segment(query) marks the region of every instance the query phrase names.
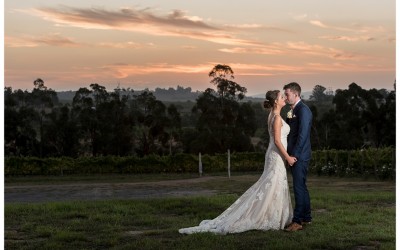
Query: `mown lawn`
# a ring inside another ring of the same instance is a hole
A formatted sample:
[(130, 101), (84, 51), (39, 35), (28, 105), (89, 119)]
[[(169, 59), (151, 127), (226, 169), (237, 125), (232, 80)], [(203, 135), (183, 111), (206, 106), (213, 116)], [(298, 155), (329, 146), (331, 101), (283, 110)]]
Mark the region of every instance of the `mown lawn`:
[(311, 195), (314, 219), (313, 224), (308, 226), (302, 231), (291, 233), (280, 231), (255, 231), (223, 236), (207, 233), (191, 235), (182, 235), (177, 232), (179, 228), (197, 225), (201, 220), (214, 218), (238, 198), (240, 194), (256, 181), (259, 175), (237, 177), (230, 179), (217, 179), (196, 185), (217, 190), (217, 195), (205, 197), (162, 198), (154, 199), (52, 202), (40, 203), (5, 203), (5, 249), (12, 249), (392, 249), (395, 249), (395, 182), (381, 182), (321, 177), (310, 180), (309, 187)]

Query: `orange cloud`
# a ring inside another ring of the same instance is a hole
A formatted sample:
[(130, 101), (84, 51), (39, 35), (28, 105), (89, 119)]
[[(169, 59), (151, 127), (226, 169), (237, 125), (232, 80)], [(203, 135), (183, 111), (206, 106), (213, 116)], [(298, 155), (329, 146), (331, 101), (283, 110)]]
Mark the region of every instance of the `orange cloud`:
[(71, 38), (64, 37), (58, 34), (49, 34), (51, 35), (47, 35), (38, 37), (27, 36), (23, 37), (8, 37), (10, 36), (5, 37), (5, 46), (8, 47), (38, 47), (44, 45), (50, 46), (67, 47), (77, 47), (82, 45), (78, 43), (70, 39)]
[(231, 30), (250, 31), (273, 31), (277, 32), (294, 33), (294, 32), (288, 29), (286, 29), (274, 26), (267, 26), (259, 24), (240, 24), (236, 25), (232, 24), (227, 24), (223, 26)]
[(235, 73), (238, 75), (247, 76), (269, 76), (286, 74), (297, 73), (301, 72), (305, 69), (301, 66), (286, 65), (280, 64), (261, 65), (257, 64), (237, 64), (234, 63), (230, 64), (233, 69), (235, 69)]
[(354, 31), (353, 29), (347, 28), (342, 27), (334, 26), (327, 25), (318, 20), (311, 20), (308, 22), (313, 25), (319, 27), (327, 29), (331, 29), (345, 31)]
[(263, 47), (253, 48), (239, 48), (241, 47), (229, 48), (219, 49), (219, 51), (227, 53), (240, 54), (249, 54), (247, 53), (256, 54), (268, 54), (272, 55), (283, 54), (284, 52), (284, 50), (283, 50), (277, 46), (261, 46)]
[(155, 45), (153, 44), (144, 44), (128, 41), (130, 42), (122, 42), (118, 43), (106, 42), (96, 44), (96, 46), (101, 47), (111, 48), (122, 49), (128, 49), (126, 48), (133, 49), (141, 49), (145, 47), (152, 47)]
[(17, 48), (18, 47), (38, 47), (39, 45), (38, 43), (31, 40), (32, 39), (27, 39), (15, 37), (5, 36), (5, 41), (4, 39), (5, 47)]
[(309, 22), (313, 25), (323, 28), (329, 28), (329, 27), (321, 22), (322, 21), (316, 20), (312, 20)]
[[(129, 64), (119, 64), (107, 65), (101, 68), (101, 71), (106, 74), (109, 74), (113, 77), (120, 79), (126, 78), (137, 75), (145, 75), (165, 73), (192, 74), (200, 74), (207, 75), (210, 70), (218, 63), (216, 62), (210, 62), (210, 63), (195, 65), (182, 65), (162, 63), (158, 64), (150, 64), (142, 66)], [(303, 66), (295, 66), (279, 64), (273, 65), (245, 64), (230, 63), (229, 64), (235, 72), (235, 75), (258, 76), (269, 76), (287, 73), (300, 73), (306, 70)]]
[(124, 8), (117, 11), (113, 11), (97, 8), (84, 9), (80, 8), (65, 7), (61, 9), (49, 8), (41, 8), (30, 10), (20, 10), (20, 11), (38, 16), (59, 26), (68, 26), (77, 27), (85, 29), (107, 29), (139, 32), (157, 36), (176, 36), (202, 40), (217, 43), (232, 45), (257, 45), (257, 42), (250, 40), (237, 38), (233, 35), (219, 28), (203, 22), (201, 18), (194, 16), (186, 16), (183, 11), (175, 10), (171, 13), (163, 16), (154, 14), (148, 9), (140, 10), (129, 8)]
[[(267, 76), (291, 74), (316, 74), (319, 72), (367, 72), (371, 71), (382, 72), (389, 72), (393, 70), (389, 68), (373, 64), (365, 65), (337, 62), (335, 63), (307, 63), (301, 66), (295, 65), (273, 64), (265, 64), (267, 65), (254, 64), (228, 63), (235, 72), (235, 76)], [(146, 75), (166, 73), (183, 74), (197, 74), (206, 75), (217, 62), (210, 62), (210, 63), (195, 65), (183, 65), (162, 63), (158, 64), (139, 65), (125, 64), (116, 64), (103, 66), (99, 71), (101, 75), (113, 78), (122, 79), (140, 75)]]
[(38, 47), (43, 46), (66, 47), (100, 47), (122, 49), (127, 49), (125, 48), (134, 49), (139, 49), (147, 47), (152, 47), (155, 45), (151, 43), (142, 44), (130, 41), (124, 42), (103, 42), (94, 44), (90, 43), (82, 43), (76, 42), (69, 38), (61, 36), (57, 34), (52, 34), (44, 36), (37, 37), (29, 36), (17, 37), (5, 36), (5, 46), (10, 48), (25, 47)]
[(234, 69), (236, 75), (257, 76), (283, 75), (284, 74), (316, 74), (319, 72), (369, 72), (373, 71), (378, 72), (389, 72), (395, 70), (392, 68), (374, 64), (373, 63), (365, 65), (351, 63), (337, 62), (332, 63), (307, 63), (303, 65), (299, 66), (300, 65), (276, 64), (261, 65), (259, 64), (242, 64), (232, 63), (228, 64)]
[(178, 73), (185, 74), (202, 73), (207, 74), (211, 70), (213, 66), (212, 64), (192, 65), (182, 65), (162, 63), (156, 64), (150, 64), (142, 66), (129, 64), (119, 64), (107, 65), (101, 68), (110, 74), (114, 77), (119, 79), (129, 77), (127, 76), (140, 75), (150, 74), (165, 73)]
[[(371, 37), (373, 33), (375, 37), (379, 35), (376, 34), (384, 34), (388, 32), (384, 27), (380, 26), (376, 26), (374, 27), (362, 25), (357, 23), (353, 23), (351, 24), (347, 27), (342, 27), (338, 26), (328, 25), (318, 20), (310, 20), (309, 23), (313, 25), (321, 28), (335, 30), (349, 32), (357, 34), (369, 34), (371, 35), (366, 35), (362, 36), (359, 40), (364, 40), (363, 38), (367, 37)], [(347, 36), (342, 36), (345, 37)]]
[(247, 54), (263, 54), (276, 55), (280, 54), (295, 55), (303, 54), (322, 57), (326, 57), (337, 60), (356, 60), (365, 59), (365, 56), (359, 55), (341, 50), (333, 48), (326, 47), (319, 45), (314, 45), (308, 44), (304, 42), (288, 42), (286, 43), (274, 43), (271, 45), (261, 46), (254, 48), (245, 48), (241, 47), (229, 48), (220, 49), (219, 51), (228, 53)]
[(287, 44), (287, 48), (292, 51), (297, 53), (301, 53), (311, 55), (323, 57), (327, 57), (332, 59), (341, 60), (355, 60), (360, 59), (361, 56), (359, 55), (356, 56), (355, 54), (333, 48), (326, 47), (319, 45), (312, 45), (302, 42), (288, 42)]
[(336, 72), (389, 72), (394, 70), (394, 68), (380, 65), (374, 64), (373, 63), (364, 65), (340, 62), (336, 62), (336, 63), (329, 64), (317, 63), (309, 63), (305, 66), (311, 70), (317, 71)]
[(318, 38), (334, 41), (346, 41), (350, 42), (365, 41), (371, 41), (375, 40), (375, 39), (369, 36), (321, 36)]

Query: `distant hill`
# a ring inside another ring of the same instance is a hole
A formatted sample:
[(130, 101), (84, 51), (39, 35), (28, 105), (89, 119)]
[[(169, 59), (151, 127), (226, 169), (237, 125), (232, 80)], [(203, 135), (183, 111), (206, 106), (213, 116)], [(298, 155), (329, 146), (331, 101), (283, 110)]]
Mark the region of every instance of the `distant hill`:
[(58, 99), (62, 102), (72, 102), (73, 98), (75, 95), (76, 91), (71, 91), (71, 90), (69, 91), (64, 91), (56, 92), (57, 94)]

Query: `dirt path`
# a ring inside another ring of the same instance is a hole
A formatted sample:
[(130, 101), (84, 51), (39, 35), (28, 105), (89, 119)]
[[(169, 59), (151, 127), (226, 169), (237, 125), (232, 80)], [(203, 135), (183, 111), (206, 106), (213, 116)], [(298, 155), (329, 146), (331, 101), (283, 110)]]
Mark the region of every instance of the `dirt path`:
[[(52, 184), (39, 184), (35, 185), (29, 184), (24, 185), (18, 184), (6, 184), (4, 188), (5, 203), (16, 202), (37, 202), (60, 201), (83, 200), (132, 199), (145, 198), (172, 197), (192, 196), (201, 195), (212, 195), (221, 191), (215, 190), (205, 183), (209, 181), (213, 183), (212, 187), (218, 189), (218, 185), (227, 181), (227, 177), (219, 176), (206, 176), (199, 178), (170, 180), (139, 182), (100, 182)], [(308, 181), (309, 186), (321, 188), (332, 188), (346, 190), (378, 190), (395, 191), (395, 182), (366, 181), (341, 179), (328, 177), (311, 177)], [(237, 183), (241, 181), (250, 183), (254, 182), (258, 179), (259, 175), (242, 175), (240, 176), (233, 176), (230, 180)], [(289, 184), (291, 184), (291, 178), (289, 178)]]
[(125, 199), (149, 198), (190, 196), (199, 195), (210, 195), (215, 194), (215, 191), (200, 188), (190, 185), (224, 177), (210, 176), (212, 177), (206, 177), (190, 179), (170, 180), (151, 182), (119, 183), (89, 183), (67, 184), (41, 185), (17, 185), (19, 186), (7, 185), (4, 187), (5, 195), (5, 203), (16, 202), (37, 202), (60, 201), (83, 200)]

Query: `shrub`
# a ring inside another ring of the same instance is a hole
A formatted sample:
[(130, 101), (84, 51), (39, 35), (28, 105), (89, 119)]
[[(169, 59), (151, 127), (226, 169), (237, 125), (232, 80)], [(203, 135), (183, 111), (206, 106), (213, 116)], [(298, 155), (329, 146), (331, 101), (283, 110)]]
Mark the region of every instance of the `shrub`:
[[(199, 155), (179, 153), (181, 154), (164, 156), (154, 155), (149, 155), (141, 158), (132, 156), (126, 157), (111, 156), (71, 158), (67, 157), (53, 158), (21, 157), (7, 157), (5, 160), (5, 175), (57, 175), (80, 174), (108, 174), (112, 173), (127, 174), (162, 173), (184, 173), (186, 172), (195, 173), (199, 171)], [(352, 150), (351, 151), (337, 150), (322, 150), (313, 152), (309, 167), (309, 173), (319, 175), (355, 177), (374, 177), (377, 179), (395, 179), (395, 148), (382, 148), (380, 149)], [(250, 152), (248, 153), (237, 153), (235, 152), (231, 154), (231, 172), (263, 171), (265, 153)], [(223, 172), (227, 170), (228, 161), (227, 154), (202, 155), (202, 161), (203, 173)]]

